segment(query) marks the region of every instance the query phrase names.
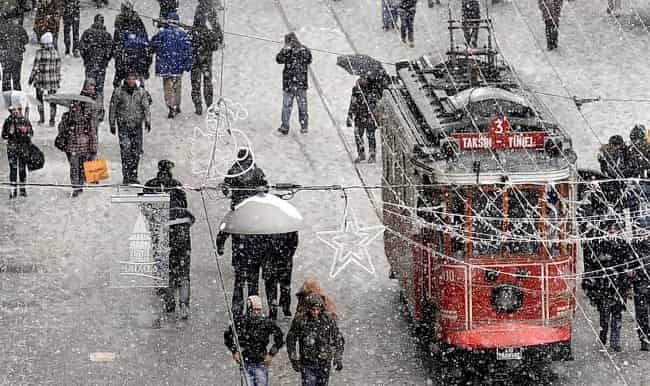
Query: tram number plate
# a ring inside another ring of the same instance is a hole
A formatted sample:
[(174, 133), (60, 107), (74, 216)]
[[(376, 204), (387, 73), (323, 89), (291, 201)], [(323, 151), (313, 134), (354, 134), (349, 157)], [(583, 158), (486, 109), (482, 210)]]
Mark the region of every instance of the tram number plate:
[(523, 356), (523, 348), (519, 347), (511, 347), (509, 348), (497, 348), (497, 360), (521, 360)]

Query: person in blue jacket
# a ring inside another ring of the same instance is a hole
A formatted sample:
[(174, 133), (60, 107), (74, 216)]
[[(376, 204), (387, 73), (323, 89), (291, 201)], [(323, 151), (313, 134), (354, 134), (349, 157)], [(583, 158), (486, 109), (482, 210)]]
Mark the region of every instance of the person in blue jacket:
[(173, 24), (179, 21), (178, 15), (174, 12), (169, 12), (167, 19), (170, 23), (162, 23), (160, 30), (151, 40), (151, 46), (156, 56), (156, 64), (155, 68), (156, 74), (163, 78), (164, 98), (165, 102), (169, 110), (168, 118), (173, 118), (180, 113), (182, 81), (182, 73), (191, 71), (192, 65), (192, 50), (191, 41), (189, 35)]

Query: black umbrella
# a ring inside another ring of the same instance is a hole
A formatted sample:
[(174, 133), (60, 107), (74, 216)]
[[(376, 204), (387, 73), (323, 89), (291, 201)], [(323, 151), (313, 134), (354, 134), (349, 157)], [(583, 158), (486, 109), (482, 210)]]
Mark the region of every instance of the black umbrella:
[(342, 55), (337, 57), (337, 65), (346, 70), (349, 74), (361, 76), (371, 79), (379, 80), (388, 76), (381, 63), (377, 60), (365, 54), (355, 54), (353, 55)]
[(63, 93), (61, 94), (56, 94), (48, 95), (44, 97), (45, 102), (52, 103), (60, 105), (69, 107), (73, 102), (87, 103), (93, 106), (97, 103), (90, 97), (72, 93)]

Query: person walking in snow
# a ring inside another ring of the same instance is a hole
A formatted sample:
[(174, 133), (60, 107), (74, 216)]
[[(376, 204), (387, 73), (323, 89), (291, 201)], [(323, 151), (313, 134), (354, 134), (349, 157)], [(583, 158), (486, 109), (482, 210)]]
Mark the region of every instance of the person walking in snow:
[(0, 22), (0, 65), (2, 68), (2, 91), (17, 90), (21, 90), (21, 74), (23, 58), (25, 47), (29, 42), (29, 38), (26, 31), (19, 23), (18, 19), (7, 20)]
[(382, 6), (382, 20), (384, 32), (385, 31), (396, 28), (398, 22), (399, 12), (399, 0), (382, 0), (381, 4)]
[(66, 154), (70, 167), (70, 181), (73, 186), (72, 197), (77, 197), (83, 190), (85, 179), (83, 163), (86, 161), (94, 160), (97, 153), (97, 131), (96, 118), (91, 107), (79, 102), (73, 102), (68, 112), (64, 113), (59, 124), (58, 130), (61, 135), (66, 138), (64, 151)]
[(217, 250), (218, 255), (223, 255), (226, 241), (230, 237), (232, 237), (231, 246), (232, 253), (231, 260), (235, 278), (234, 282), (232, 298), (232, 311), (235, 316), (241, 315), (244, 309), (244, 289), (246, 289), (248, 296), (253, 295), (258, 295), (259, 291), (259, 275), (262, 262), (264, 257), (262, 253), (266, 235), (254, 235), (232, 234), (222, 229), (218, 233), (216, 240)]
[(106, 30), (104, 23), (104, 18), (101, 14), (97, 14), (90, 28), (83, 32), (79, 44), (80, 54), (84, 63), (86, 79), (94, 79), (96, 88), (98, 111), (98, 121), (101, 122), (104, 117), (104, 91), (106, 72), (109, 62), (113, 56), (113, 41), (111, 36)]
[(56, 51), (58, 48), (58, 35), (60, 27), (60, 22), (63, 11), (63, 4), (62, 0), (38, 0), (35, 13), (34, 26), (33, 28), (37, 38), (40, 41), (43, 35), (48, 32), (52, 34), (52, 43)]
[(337, 371), (343, 370), (342, 357), (344, 349), (344, 339), (339, 330), (336, 321), (324, 311), (324, 305), (322, 299), (319, 295), (313, 294), (306, 297), (305, 302), (309, 311), (306, 316), (294, 318), (286, 338), (287, 351), (293, 370), (301, 373), (303, 385), (315, 386), (328, 385), (332, 364)]
[(354, 123), (355, 128), (354, 132), (358, 155), (354, 162), (358, 163), (366, 159), (364, 134), (367, 136), (368, 142), (369, 155), (368, 162), (373, 164), (376, 160), (376, 145), (375, 132), (377, 128), (376, 118), (374, 112), (380, 97), (373, 88), (372, 82), (363, 77), (360, 77), (353, 88), (346, 123), (349, 128)]
[[(235, 316), (233, 324), (224, 333), (224, 343), (231, 352), (234, 360), (240, 365), (242, 372), (242, 377), (246, 380), (245, 384), (249, 386), (267, 386), (269, 382), (268, 369), (272, 361), (284, 344), (284, 338), (282, 330), (271, 320), (264, 317), (263, 312), (262, 302), (258, 295), (248, 296), (246, 303), (246, 314)], [(235, 343), (234, 335), (235, 331), (237, 335), (240, 351)], [(274, 343), (268, 348), (271, 337)]]
[(308, 103), (307, 99), (308, 79), (308, 67), (312, 61), (312, 55), (310, 50), (300, 43), (295, 33), (292, 32), (284, 36), (285, 45), (276, 56), (276, 63), (284, 65), (283, 74), (283, 92), (282, 123), (278, 131), (285, 135), (289, 133), (291, 113), (293, 106), (293, 100), (297, 99), (299, 114), (299, 120), (301, 127), (301, 133), (308, 133)]
[(181, 320), (189, 318), (190, 304), (190, 277), (191, 255), (191, 237), (190, 228), (195, 223), (195, 218), (187, 208), (171, 207), (169, 217), (169, 245), (170, 249), (169, 260), (169, 284), (167, 288), (163, 288), (161, 294), (162, 300), (165, 306), (165, 311), (170, 313), (175, 311), (176, 303), (176, 291), (178, 291), (178, 302)]
[(172, 171), (176, 164), (169, 160), (160, 160), (157, 166), (158, 170), (156, 177), (151, 179), (145, 183), (145, 187), (142, 192), (147, 194), (154, 193), (168, 193), (170, 196), (170, 208), (187, 208), (187, 198), (182, 183), (173, 177)]
[(558, 34), (561, 10), (563, 5), (563, 0), (538, 0), (538, 5), (541, 11), (545, 25), (547, 44), (547, 48), (549, 51), (557, 49)]
[(261, 191), (268, 191), (268, 184), (263, 170), (256, 165), (252, 151), (247, 147), (242, 147), (238, 150), (237, 159), (228, 171), (224, 179), (222, 191), (225, 196), (230, 196), (231, 200), (231, 210), (234, 210), (235, 206), (250, 197), (255, 195)]
[(462, 23), (464, 36), (467, 46), (476, 48), (478, 44), (479, 25), (479, 21), (481, 17), (480, 12), (480, 0), (462, 0)]
[(149, 71), (152, 61), (152, 54), (148, 34), (144, 25), (141, 19), (134, 9), (133, 4), (129, 1), (125, 1), (122, 5), (114, 24), (113, 45), (115, 64), (115, 75), (113, 81), (113, 88), (118, 88), (129, 73), (135, 72), (139, 78), (140, 85), (144, 88), (144, 80), (149, 79)]
[[(36, 97), (40, 104), (38, 107), (39, 117), (39, 124), (45, 123), (45, 117), (43, 101), (44, 101), (44, 93), (55, 94), (60, 87), (61, 77), (61, 63), (59, 55), (53, 45), (53, 36), (51, 32), (47, 32), (42, 35), (40, 41), (42, 46), (36, 52), (32, 70), (28, 82), (29, 85), (33, 85), (36, 90)], [(49, 124), (51, 128), (55, 125), (56, 111), (56, 104), (50, 103), (50, 119)]]
[(212, 105), (213, 101), (212, 68), (212, 56), (214, 51), (218, 50), (223, 42), (223, 33), (219, 24), (213, 25), (212, 30), (207, 27), (205, 14), (196, 12), (194, 19), (194, 23), (191, 31), (192, 51), (192, 59), (191, 82), (192, 89), (191, 93), (196, 115), (202, 115), (202, 107), (201, 84), (203, 81), (203, 97), (208, 108)]
[(220, 0), (199, 0), (194, 14), (203, 14), (210, 26), (210, 28), (216, 31), (217, 29), (221, 30), (221, 26), (219, 22), (219, 18), (218, 11), (225, 10)]
[(147, 132), (151, 132), (151, 123), (149, 99), (146, 91), (138, 86), (136, 73), (131, 73), (119, 88), (114, 90), (110, 103), (109, 116), (110, 132), (114, 134), (118, 133), (122, 166), (123, 184), (139, 184), (138, 177), (138, 167), (143, 147), (143, 123)]
[[(267, 303), (269, 307), (269, 317), (274, 321), (277, 317), (277, 312), (278, 306), (282, 309), (284, 316), (288, 317), (292, 315), (291, 310), (291, 291), (293, 260), (294, 255), (298, 246), (299, 238), (298, 232), (293, 232), (279, 233), (266, 235), (266, 248), (264, 252), (264, 260), (262, 270), (262, 276), (264, 281), (267, 298)], [(278, 299), (278, 290), (279, 292), (279, 302)]]
[[(187, 72), (191, 71), (192, 65), (192, 48), (191, 41), (187, 33), (172, 24), (163, 24), (159, 32), (153, 36), (151, 43), (152, 49), (156, 56), (156, 75), (161, 76), (163, 80), (164, 96), (165, 102), (169, 110), (168, 118), (172, 119), (181, 112), (181, 101), (182, 79), (183, 72)], [(180, 17), (174, 12), (170, 12), (167, 16), (167, 20), (178, 22)]]
[[(23, 115), (22, 106), (19, 104), (15, 106), (12, 105), (9, 110), (10, 114), (3, 124), (1, 138), (7, 141), (7, 155), (9, 166), (9, 180), (12, 185), (10, 192), (10, 199), (16, 198), (19, 190), (16, 186), (19, 177), (20, 184), (26, 183), (27, 175), (27, 169), (25, 159), (25, 155), (34, 133), (32, 126), (28, 119)], [(27, 196), (26, 190), (25, 186), (20, 186), (20, 196)]]
[(322, 290), (319, 280), (313, 277), (305, 279), (305, 280), (296, 295), (297, 299), (297, 304), (295, 318), (306, 317), (309, 312), (309, 308), (306, 301), (308, 296), (314, 294), (320, 296), (322, 299), (324, 312), (328, 314), (332, 319), (336, 320), (337, 318), (336, 306), (333, 299)]
[(414, 19), (416, 11), (417, 5), (417, 0), (401, 0), (400, 7), (400, 11), (401, 31), (400, 29), (402, 43), (406, 44), (408, 39), (408, 43), (411, 48), (415, 47), (414, 46)]
[(75, 57), (79, 57), (79, 34), (80, 12), (80, 0), (63, 0), (63, 10), (62, 14), (64, 35), (65, 55), (68, 56), (72, 52)]

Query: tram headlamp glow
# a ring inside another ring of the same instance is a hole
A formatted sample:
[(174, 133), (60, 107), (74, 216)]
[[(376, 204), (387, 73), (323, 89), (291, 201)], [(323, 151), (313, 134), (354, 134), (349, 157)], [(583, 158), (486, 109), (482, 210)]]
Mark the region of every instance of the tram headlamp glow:
[(519, 309), (523, 303), (523, 291), (518, 286), (511, 284), (502, 284), (493, 289), (491, 299), (491, 303), (497, 313), (512, 313)]

